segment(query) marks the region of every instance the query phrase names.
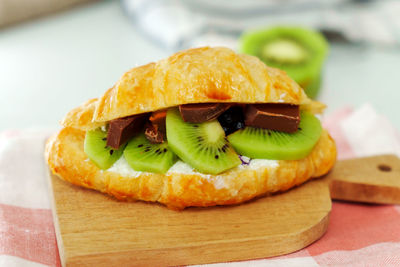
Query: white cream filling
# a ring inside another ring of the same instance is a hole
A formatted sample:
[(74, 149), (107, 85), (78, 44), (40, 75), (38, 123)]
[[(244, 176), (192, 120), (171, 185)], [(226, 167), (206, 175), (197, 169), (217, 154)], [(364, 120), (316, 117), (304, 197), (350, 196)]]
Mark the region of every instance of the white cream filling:
[(121, 156), (107, 171), (111, 172), (116, 173), (122, 176), (136, 178), (140, 176), (143, 172), (139, 171), (136, 171), (129, 165), (124, 156)]
[(178, 160), (168, 171), (165, 175), (170, 175), (174, 173), (183, 174), (195, 174), (200, 176), (204, 179), (208, 181), (213, 183), (216, 189), (220, 189), (228, 187), (227, 186), (224, 181), (223, 177), (219, 175), (215, 175), (205, 174), (198, 172), (196, 170), (186, 163), (180, 160)]
[[(204, 174), (197, 171), (185, 162), (178, 160), (168, 171), (166, 174), (167, 176), (174, 173), (183, 174), (194, 174), (198, 175), (204, 179), (208, 181), (213, 183), (216, 189), (226, 188), (227, 186), (222, 175), (216, 175)], [(122, 156), (106, 171), (115, 173), (125, 177), (138, 178), (142, 174), (147, 172), (136, 171), (131, 167), (123, 156)], [(237, 167), (243, 170), (255, 170), (261, 168), (271, 168), (273, 169), (279, 166), (279, 162), (276, 160), (256, 159), (252, 159), (242, 156), (242, 160), (247, 164), (242, 164)]]
[(242, 166), (248, 167), (243, 169), (257, 170), (256, 169), (268, 167), (269, 168), (275, 168), (279, 166), (279, 162), (276, 160), (258, 159), (251, 159), (249, 165), (239, 165)]

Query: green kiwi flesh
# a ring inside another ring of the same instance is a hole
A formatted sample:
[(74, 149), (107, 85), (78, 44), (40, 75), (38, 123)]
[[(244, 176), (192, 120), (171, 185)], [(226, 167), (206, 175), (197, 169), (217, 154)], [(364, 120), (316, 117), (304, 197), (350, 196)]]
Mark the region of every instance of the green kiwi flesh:
[(291, 160), (295, 160), (302, 159), (309, 155), (319, 139), (322, 131), (320, 120), (310, 113), (305, 112), (301, 112), (301, 119), (299, 125), (299, 129), (293, 133), (288, 133), (258, 128), (248, 127), (237, 131), (228, 136), (228, 139), (234, 148), (239, 154), (255, 159)]
[[(309, 97), (315, 97), (318, 91), (322, 65), (326, 56), (328, 48), (328, 44), (323, 35), (314, 30), (298, 27), (274, 27), (271, 28), (249, 32), (242, 35), (241, 40), (240, 52), (256, 56), (260, 58), (263, 62), (269, 66), (278, 68), (286, 71), (288, 75), (304, 88)], [(314, 86), (314, 88), (309, 87)]]
[(261, 52), (261, 58), (267, 61), (273, 61), (278, 63), (287, 64), (298, 64), (306, 61), (309, 57), (309, 51), (302, 46), (298, 43), (287, 39), (277, 39), (264, 45)]
[(170, 148), (185, 162), (201, 173), (212, 174), (218, 174), (241, 164), (239, 157), (227, 140), (223, 129), (217, 120), (201, 123), (189, 123), (183, 121), (177, 108), (172, 108), (167, 111), (166, 122), (167, 139), (169, 143)]
[(106, 145), (107, 132), (103, 131), (100, 128), (95, 130), (91, 130), (86, 132), (84, 143), (84, 151), (92, 162), (96, 164), (99, 168), (105, 170), (112, 166), (121, 156), (125, 146), (121, 146), (118, 150), (116, 150)]
[(159, 173), (166, 173), (171, 166), (177, 161), (177, 156), (169, 149), (167, 141), (160, 144), (153, 144), (148, 141), (144, 134), (139, 134), (131, 139), (128, 143), (123, 153), (125, 158), (128, 163), (133, 169), (137, 171), (141, 171)]

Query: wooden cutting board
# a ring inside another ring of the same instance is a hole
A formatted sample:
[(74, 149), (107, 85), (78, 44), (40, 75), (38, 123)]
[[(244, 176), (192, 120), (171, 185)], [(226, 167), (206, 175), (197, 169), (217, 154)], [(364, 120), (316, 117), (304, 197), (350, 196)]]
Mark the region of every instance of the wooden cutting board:
[[(335, 198), (349, 200), (374, 202), (375, 197), (378, 203), (400, 203), (400, 160), (394, 156), (383, 156), (339, 162), (327, 178), (313, 180), (286, 193), (262, 198), (240, 205), (224, 207), (200, 208), (189, 208), (182, 211), (170, 210), (161, 205), (141, 202), (130, 203), (118, 201), (100, 193), (74, 186), (50, 174), (50, 190), (53, 202), (53, 212), (61, 261), (64, 266), (138, 266), (179, 265), (210, 263), (262, 258), (286, 254), (304, 248), (321, 237), (327, 229), (331, 207), (330, 187)], [(363, 198), (357, 198), (359, 192), (366, 184), (369, 189), (363, 191)], [(374, 194), (368, 197), (370, 190)], [(378, 193), (383, 188), (383, 193)]]

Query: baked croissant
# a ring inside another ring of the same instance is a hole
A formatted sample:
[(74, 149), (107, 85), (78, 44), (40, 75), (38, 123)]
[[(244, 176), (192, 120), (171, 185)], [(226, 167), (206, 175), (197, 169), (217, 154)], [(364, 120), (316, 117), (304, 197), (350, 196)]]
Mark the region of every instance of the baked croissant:
[(90, 160), (84, 149), (85, 135), (87, 131), (105, 127), (113, 120), (134, 115), (169, 109), (185, 104), (204, 103), (227, 103), (247, 105), (255, 103), (282, 103), (299, 106), (302, 111), (313, 113), (321, 113), (325, 106), (321, 103), (309, 99), (301, 87), (280, 70), (269, 67), (253, 56), (237, 54), (228, 48), (215, 48), (205, 47), (182, 51), (157, 62), (134, 68), (125, 73), (117, 83), (98, 99), (92, 99), (69, 112), (62, 121), (63, 128), (47, 141), (45, 153), (46, 159), (52, 172), (59, 177), (74, 184), (106, 193), (122, 200), (136, 200), (160, 202), (175, 210), (191, 206), (207, 206), (237, 204), (267, 194), (284, 191), (301, 184), (312, 178), (324, 175), (332, 168), (336, 159), (336, 150), (335, 143), (326, 130), (322, 130), (318, 140), (309, 154), (298, 160), (267, 160), (251, 159), (249, 163), (239, 165), (217, 174), (202, 173), (179, 160), (165, 173), (161, 173), (129, 170), (129, 166), (118, 160), (112, 167), (103, 170)]

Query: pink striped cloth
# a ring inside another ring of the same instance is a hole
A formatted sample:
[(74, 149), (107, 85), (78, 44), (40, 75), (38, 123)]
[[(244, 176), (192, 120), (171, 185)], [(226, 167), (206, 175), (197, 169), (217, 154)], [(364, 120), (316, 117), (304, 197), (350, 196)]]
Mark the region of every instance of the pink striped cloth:
[[(43, 145), (51, 131), (39, 131), (26, 130), (22, 131), (5, 131), (0, 134), (0, 266), (60, 266), (60, 262), (47, 190), (46, 169), (43, 159)], [(231, 263), (227, 264), (234, 266), (392, 266), (400, 266), (400, 207), (396, 205), (368, 205), (339, 202), (334, 202), (332, 209), (328, 231), (319, 241), (295, 253), (273, 258)], [(329, 129), (336, 140), (340, 159), (384, 153), (394, 153), (400, 156), (400, 138), (395, 128), (383, 117), (376, 112), (370, 105), (366, 104), (358, 109), (344, 108), (324, 118), (324, 126)], [(212, 265), (227, 265), (224, 263)]]

